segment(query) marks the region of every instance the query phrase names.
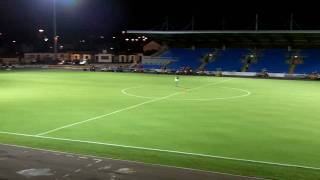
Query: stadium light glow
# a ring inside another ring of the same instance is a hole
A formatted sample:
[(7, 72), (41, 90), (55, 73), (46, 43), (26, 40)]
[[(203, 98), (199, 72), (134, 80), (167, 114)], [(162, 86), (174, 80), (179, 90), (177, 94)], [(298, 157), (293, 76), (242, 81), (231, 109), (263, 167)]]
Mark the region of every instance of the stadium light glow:
[(45, 31), (43, 29), (39, 29), (38, 32), (43, 33)]
[(16, 43), (16, 41), (14, 40), (11, 42)]
[(57, 34), (57, 4), (59, 3), (63, 3), (70, 6), (75, 4), (76, 2), (76, 0), (52, 0), (53, 20), (53, 49), (54, 57), (55, 61), (57, 59), (58, 47), (59, 36)]
[(47, 42), (49, 40), (46, 36), (46, 38), (44, 38), (44, 41)]
[(125, 41), (129, 41), (128, 37), (127, 39), (126, 37)]

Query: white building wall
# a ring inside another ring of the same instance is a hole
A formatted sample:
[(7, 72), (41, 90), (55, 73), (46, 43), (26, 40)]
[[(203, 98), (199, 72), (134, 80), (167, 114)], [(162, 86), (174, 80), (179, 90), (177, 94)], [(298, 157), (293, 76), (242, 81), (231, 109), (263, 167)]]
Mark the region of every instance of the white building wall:
[(127, 55), (119, 55), (119, 63), (127, 63), (128, 60)]
[(113, 55), (111, 54), (96, 54), (95, 57), (96, 61), (100, 63), (112, 63)]

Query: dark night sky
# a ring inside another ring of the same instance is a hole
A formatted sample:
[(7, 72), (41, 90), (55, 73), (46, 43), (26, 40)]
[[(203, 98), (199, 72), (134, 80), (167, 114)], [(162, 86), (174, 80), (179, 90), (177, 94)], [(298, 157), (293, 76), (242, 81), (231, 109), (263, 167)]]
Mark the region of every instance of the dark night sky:
[[(296, 3), (292, 2), (288, 5), (279, 1), (263, 1), (257, 0), (252, 3), (248, 1), (234, 2), (230, 1), (194, 0), (190, 1), (182, 0), (152, 0), (146, 1), (134, 0), (58, 0), (58, 31), (61, 36), (70, 40), (75, 40), (88, 38), (91, 36), (98, 36), (103, 35), (107, 37), (111, 37), (113, 33), (129, 29), (145, 29), (149, 30), (153, 28), (160, 29), (167, 16), (169, 17), (170, 29), (181, 30), (187, 26), (191, 21), (191, 17), (195, 15), (195, 21), (196, 29), (222, 29), (222, 19), (225, 18), (225, 29), (254, 29), (255, 13), (259, 13), (260, 29), (288, 29), (290, 13), (294, 12), (295, 29), (320, 29), (320, 12), (314, 2), (312, 5), (305, 1), (300, 1)], [(47, 33), (51, 34), (52, 24), (52, 0), (0, 0), (0, 32), (8, 39), (14, 39), (22, 41), (31, 41), (39, 28), (45, 29)]]

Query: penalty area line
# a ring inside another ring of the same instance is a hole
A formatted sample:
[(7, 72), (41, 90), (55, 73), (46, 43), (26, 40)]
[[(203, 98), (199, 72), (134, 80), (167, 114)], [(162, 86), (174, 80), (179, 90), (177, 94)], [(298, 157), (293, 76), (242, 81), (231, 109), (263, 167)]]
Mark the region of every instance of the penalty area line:
[(264, 161), (245, 159), (239, 158), (235, 158), (223, 156), (210, 155), (206, 154), (197, 153), (185, 152), (181, 151), (171, 150), (152, 148), (125, 145), (109, 143), (92, 141), (82, 140), (63, 138), (45, 136), (16, 133), (12, 132), (0, 131), (0, 134), (12, 135), (17, 136), (36, 138), (43, 139), (55, 140), (57, 141), (72, 142), (88, 144), (100, 145), (114, 147), (125, 148), (132, 149), (149, 151), (166, 153), (177, 154), (181, 155), (194, 156), (219, 159), (234, 161), (252, 163), (269, 165), (285, 167), (296, 168), (308, 169), (315, 170), (320, 170), (320, 167), (315, 167), (299, 165), (292, 164), (280, 163)]

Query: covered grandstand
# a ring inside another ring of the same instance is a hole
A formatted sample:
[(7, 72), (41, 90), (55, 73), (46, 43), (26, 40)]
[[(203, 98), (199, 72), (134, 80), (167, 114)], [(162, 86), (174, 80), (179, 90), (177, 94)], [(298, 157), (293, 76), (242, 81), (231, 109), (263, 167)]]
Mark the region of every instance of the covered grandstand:
[[(165, 44), (168, 48), (164, 52), (155, 54), (157, 55), (151, 60), (158, 63), (152, 63), (152, 66), (145, 66), (148, 68), (160, 69), (165, 64), (167, 69), (179, 70), (184, 67), (189, 67), (195, 71), (222, 71), (226, 73), (235, 72), (249, 73), (266, 71), (270, 73), (282, 74), (283, 76), (287, 74), (308, 74), (320, 71), (320, 31), (306, 30), (268, 30), (246, 31), (150, 31), (130, 30), (126, 33), (141, 36), (145, 36), (149, 37), (153, 40)], [(148, 58), (141, 62), (148, 64)], [(172, 59), (171, 63), (167, 63)], [(165, 63), (161, 60), (167, 61)]]

